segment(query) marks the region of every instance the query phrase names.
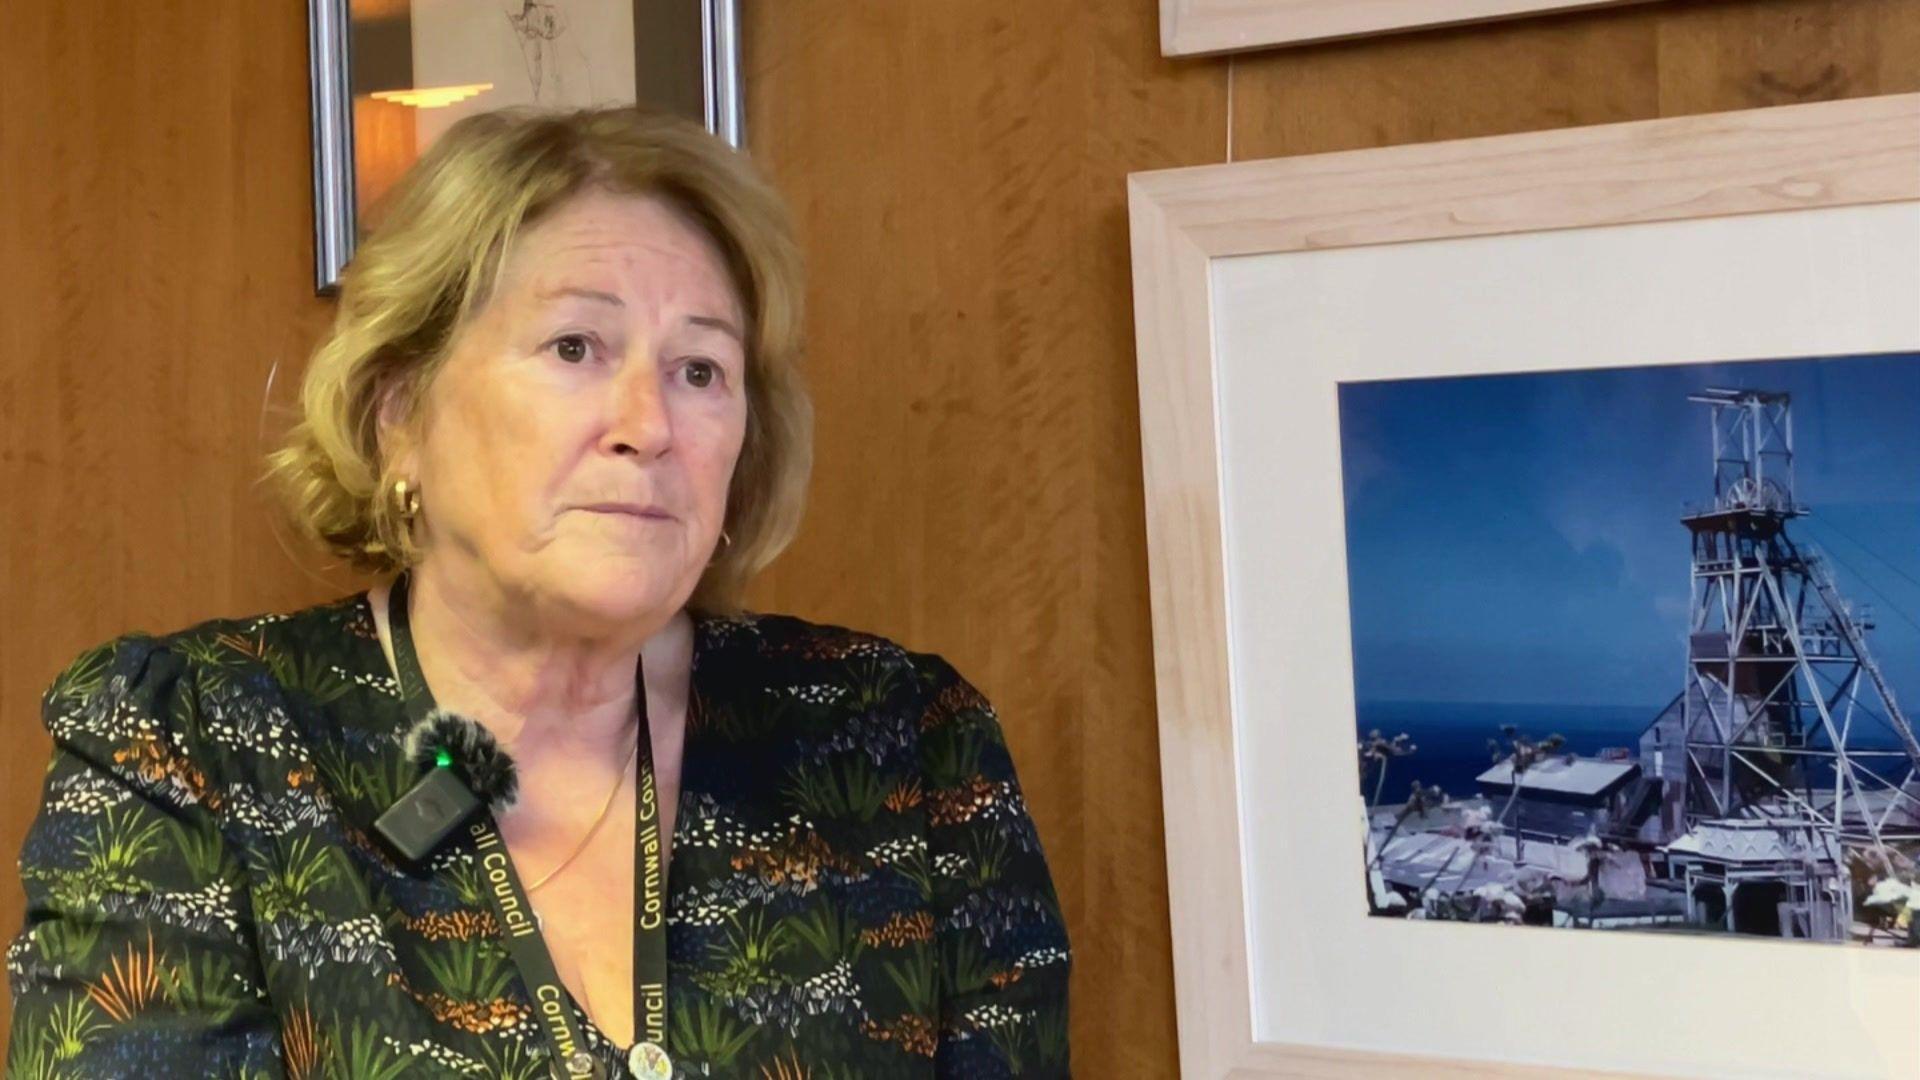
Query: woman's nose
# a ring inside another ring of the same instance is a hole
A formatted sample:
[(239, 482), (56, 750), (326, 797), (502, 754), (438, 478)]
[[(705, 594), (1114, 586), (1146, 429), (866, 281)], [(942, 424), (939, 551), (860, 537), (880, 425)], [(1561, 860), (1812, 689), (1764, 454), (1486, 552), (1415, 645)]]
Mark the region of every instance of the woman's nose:
[(628, 364), (611, 383), (610, 417), (605, 439), (610, 452), (645, 457), (657, 457), (668, 449), (672, 440), (672, 425), (661, 377), (653, 364)]

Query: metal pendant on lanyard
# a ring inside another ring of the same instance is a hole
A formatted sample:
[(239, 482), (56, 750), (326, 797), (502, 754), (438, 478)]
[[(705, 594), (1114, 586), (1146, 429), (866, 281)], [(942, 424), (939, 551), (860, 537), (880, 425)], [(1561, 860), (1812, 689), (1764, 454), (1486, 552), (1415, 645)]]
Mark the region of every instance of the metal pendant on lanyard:
[[(551, 1052), (551, 1073), (555, 1080), (607, 1080), (605, 1069), (591, 1052), (540, 929), (540, 925), (489, 807), (478, 805), (465, 827), (481, 871), (486, 898), (502, 934), (508, 956), (523, 978), (538, 1024)], [(636, 798), (633, 993), (635, 1043), (627, 1055), (628, 1071), (639, 1080), (671, 1080), (674, 1066), (665, 1048), (667, 988), (666, 937), (666, 852), (652, 755), (643, 671), (636, 669), (636, 698), (640, 728), (637, 753), (638, 793)], [(435, 708), (412, 643), (408, 613), (408, 575), (402, 574), (393, 584), (389, 598), (389, 627), (402, 694), (410, 720), (417, 724)]]

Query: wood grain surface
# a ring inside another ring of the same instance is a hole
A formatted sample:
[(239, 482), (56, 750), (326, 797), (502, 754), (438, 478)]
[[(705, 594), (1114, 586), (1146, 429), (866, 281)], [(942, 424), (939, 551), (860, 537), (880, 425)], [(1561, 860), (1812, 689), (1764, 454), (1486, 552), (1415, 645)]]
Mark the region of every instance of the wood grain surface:
[[(793, 204), (811, 263), (810, 372), (821, 417), (810, 518), (798, 544), (753, 592), (755, 605), (860, 626), (948, 656), (997, 703), (1064, 899), (1076, 954), (1074, 1052), (1078, 1076), (1171, 1077), (1177, 1072), (1125, 208), (1126, 173), (1224, 160), (1228, 138), (1229, 62), (1161, 58), (1156, 0), (1093, 4), (1020, 0), (744, 0), (749, 143)], [(277, 402), (330, 310), (312, 295), (305, 5), (298, 1), (70, 2), (10, 5), (0, 45), (0, 738), (0, 849), (10, 861), (31, 817), (47, 752), (36, 703), (49, 678), (80, 649), (129, 628), (169, 629), (210, 616), (297, 606), (352, 588), (344, 576), (320, 579), (282, 553), (255, 485), (266, 378), (278, 362)], [(1270, 156), (1920, 89), (1920, 0), (1674, 0), (1664, 3), (1240, 56), (1232, 62), (1235, 157)], [(0, 937), (20, 926), (19, 888), (0, 883)]]
[(1920, 65), (1909, 61), (1920, 47), (1920, 7), (1911, 0), (1681, 0), (1661, 4), (1615, 8), (1238, 56), (1233, 60), (1236, 160), (1470, 137), (1920, 90)]
[(276, 542), (257, 489), (262, 393), (274, 365), (296, 370), (330, 307), (313, 296), (304, 5), (297, 4), (90, 2), (6, 5), (0, 44), (0, 509), (0, 846), (8, 871), (0, 888), (0, 936), (10, 941), (22, 924), (22, 900), (13, 864), (37, 801), (50, 746), (39, 721), (38, 698), (54, 674), (84, 648), (130, 629), (166, 630), (209, 617), (302, 603), (334, 591), (295, 568)]

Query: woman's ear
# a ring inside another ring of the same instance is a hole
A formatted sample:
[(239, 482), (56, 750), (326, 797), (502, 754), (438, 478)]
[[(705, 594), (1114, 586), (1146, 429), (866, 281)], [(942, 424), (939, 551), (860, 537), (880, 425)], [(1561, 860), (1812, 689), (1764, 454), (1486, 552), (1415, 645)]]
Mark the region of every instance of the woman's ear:
[(414, 433), (416, 406), (411, 380), (404, 378), (393, 378), (384, 382), (377, 392), (376, 435), (381, 460), (388, 464), (388, 474), (411, 478), (417, 474), (417, 440)]

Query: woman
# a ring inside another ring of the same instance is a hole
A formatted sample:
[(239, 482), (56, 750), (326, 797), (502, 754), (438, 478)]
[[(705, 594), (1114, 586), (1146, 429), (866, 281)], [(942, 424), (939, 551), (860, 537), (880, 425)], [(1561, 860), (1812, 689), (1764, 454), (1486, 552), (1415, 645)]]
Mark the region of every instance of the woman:
[[(797, 374), (800, 276), (782, 207), (739, 157), (698, 129), (626, 109), (477, 115), (453, 127), (413, 170), (344, 278), (337, 320), (309, 366), (301, 422), (270, 465), (305, 530), (389, 583), (297, 614), (214, 622), (166, 637), (128, 636), (81, 657), (50, 689), (44, 711), (57, 751), (22, 859), (28, 926), (7, 957), (16, 1002), (10, 1073), (29, 1076), (989, 1076), (1066, 1074), (1067, 940), (1043, 857), (991, 707), (943, 661), (865, 634), (737, 610), (738, 591), (795, 532), (809, 457), (809, 411)], [(455, 823), (434, 793), (449, 777), (493, 804)], [(403, 832), (426, 820), (447, 833), (408, 857)]]

